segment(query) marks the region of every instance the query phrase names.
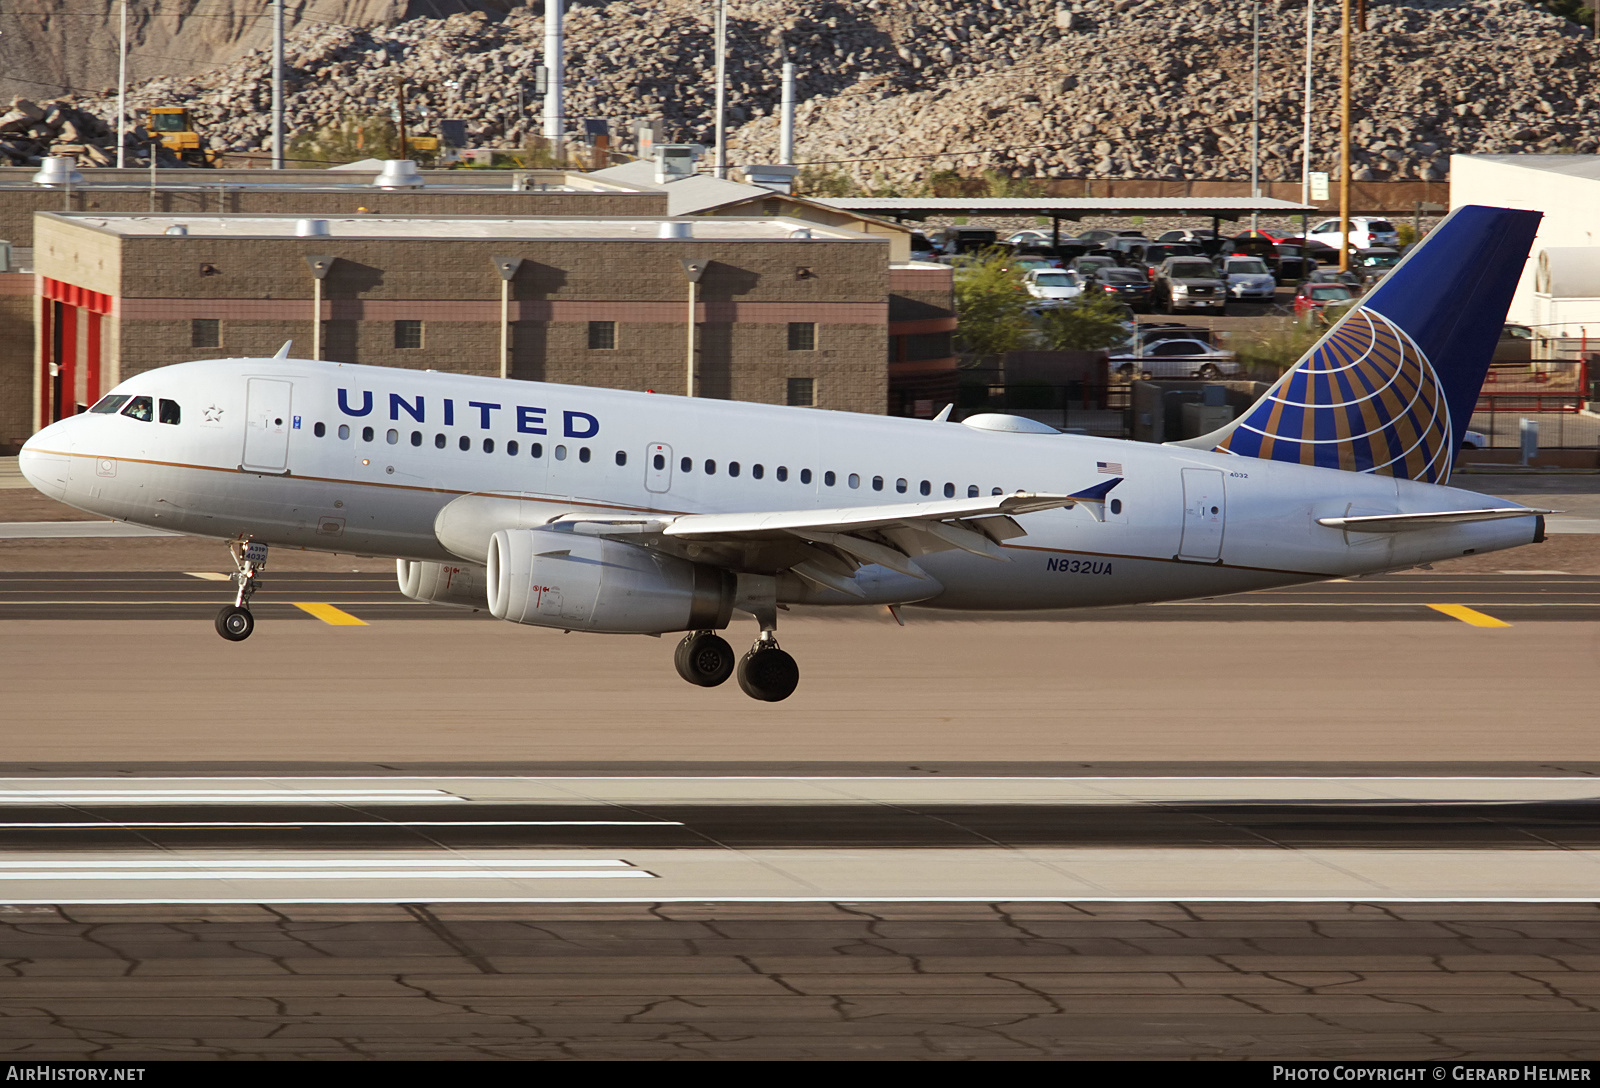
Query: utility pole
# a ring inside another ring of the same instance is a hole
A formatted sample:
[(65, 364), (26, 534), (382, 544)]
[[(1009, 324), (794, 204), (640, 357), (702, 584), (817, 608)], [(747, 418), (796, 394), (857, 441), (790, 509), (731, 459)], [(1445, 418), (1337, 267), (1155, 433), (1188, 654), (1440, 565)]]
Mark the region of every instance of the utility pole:
[(715, 141), (716, 145), (715, 156), (714, 176), (725, 180), (727, 171), (726, 144), (726, 0), (715, 0)]
[(396, 114), (395, 118), (397, 127), (398, 139), (398, 152), (396, 157), (403, 160), (407, 158), (406, 122), (405, 105), (405, 83), (403, 75), (397, 75), (396, 80), (397, 99)]
[[(116, 129), (118, 139), (116, 165), (118, 169), (124, 169), (127, 138), (126, 131), (126, 102), (128, 39), (128, 0), (122, 0), (120, 24), (118, 113)], [(150, 154), (154, 155), (153, 146)]]
[[(1251, 184), (1252, 199), (1258, 203), (1260, 198), (1260, 157), (1259, 153), (1260, 131), (1260, 0), (1254, 0), (1252, 7), (1253, 20), (1252, 81)], [(1259, 230), (1259, 212), (1251, 211), (1251, 231)]]
[(792, 165), (794, 152), (795, 77), (795, 65), (791, 62), (784, 62), (782, 68), (780, 147), (779, 163), (783, 165)]
[(1349, 271), (1350, 192), (1351, 180), (1351, 61), (1352, 48), (1351, 29), (1351, 0), (1342, 0), (1341, 116), (1340, 226), (1340, 272)]
[(272, 169), (279, 170), (285, 169), (284, 135), (284, 0), (273, 0), (273, 30), (271, 127), (272, 141)]

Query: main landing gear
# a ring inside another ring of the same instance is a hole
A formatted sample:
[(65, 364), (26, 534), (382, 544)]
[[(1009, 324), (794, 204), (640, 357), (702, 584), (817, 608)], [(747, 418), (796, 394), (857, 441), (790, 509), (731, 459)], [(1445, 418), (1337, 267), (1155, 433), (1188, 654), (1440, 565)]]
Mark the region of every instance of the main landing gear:
[(230, 579), (237, 584), (235, 603), (222, 608), (216, 616), (215, 625), (218, 634), (230, 641), (241, 641), (252, 635), (255, 625), (253, 616), (248, 607), (248, 602), (259, 587), (258, 573), (266, 566), (268, 550), (266, 545), (247, 541), (229, 541), (229, 550), (237, 569)]
[(736, 674), (740, 688), (753, 699), (770, 702), (783, 701), (796, 690), (799, 679), (799, 668), (792, 656), (779, 648), (775, 635), (777, 609), (775, 599), (763, 593), (764, 599), (744, 599), (739, 606), (755, 615), (761, 629), (758, 638), (747, 653), (735, 664), (733, 648), (713, 630), (690, 632), (678, 645), (675, 654), (675, 664), (680, 675), (691, 684), (707, 687), (717, 686)]

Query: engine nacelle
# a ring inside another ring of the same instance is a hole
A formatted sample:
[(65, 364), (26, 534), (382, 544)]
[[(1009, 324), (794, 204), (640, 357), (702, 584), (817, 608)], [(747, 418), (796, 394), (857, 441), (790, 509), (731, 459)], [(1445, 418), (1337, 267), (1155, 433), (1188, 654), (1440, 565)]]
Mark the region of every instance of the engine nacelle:
[(492, 615), (511, 622), (599, 633), (659, 634), (663, 632), (725, 628), (730, 620), (737, 582), (734, 573), (610, 539), (548, 529), (510, 529), (494, 533), (487, 553), (488, 601)]
[(440, 604), (481, 610), (488, 607), (487, 573), (484, 567), (470, 563), (447, 564), (399, 559), (397, 563), (397, 577), (400, 591), (409, 598)]

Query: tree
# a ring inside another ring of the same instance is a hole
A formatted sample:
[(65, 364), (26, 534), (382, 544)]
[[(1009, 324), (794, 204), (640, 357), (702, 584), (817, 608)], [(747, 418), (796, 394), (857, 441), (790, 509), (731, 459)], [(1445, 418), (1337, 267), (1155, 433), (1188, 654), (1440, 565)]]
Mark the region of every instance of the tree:
[(299, 131), (289, 142), (286, 155), (286, 166), (313, 168), (371, 159), (387, 160), (398, 158), (398, 136), (394, 125), (387, 117), (375, 116), (347, 115), (336, 121), (316, 129)]
[(1043, 336), (1050, 349), (1092, 351), (1105, 349), (1121, 343), (1129, 337), (1124, 324), (1124, 306), (1098, 288), (1089, 288), (1070, 305), (1051, 309), (1045, 312), (1041, 323)]
[(997, 356), (1024, 345), (1030, 332), (1026, 311), (1030, 299), (1023, 286), (1022, 272), (1014, 266), (1008, 251), (986, 250), (965, 257), (966, 262), (956, 268), (954, 287), (958, 324), (956, 337), (959, 348), (967, 355), (978, 358)]

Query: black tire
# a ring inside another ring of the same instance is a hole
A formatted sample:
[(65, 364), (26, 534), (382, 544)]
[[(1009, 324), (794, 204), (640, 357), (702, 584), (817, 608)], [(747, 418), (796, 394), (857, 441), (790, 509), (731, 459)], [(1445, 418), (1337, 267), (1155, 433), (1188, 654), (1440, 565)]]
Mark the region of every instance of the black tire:
[(777, 647), (749, 651), (739, 662), (736, 675), (741, 689), (749, 696), (760, 701), (775, 702), (784, 700), (792, 694), (798, 685), (799, 677), (798, 666), (791, 656)]
[(724, 639), (712, 632), (692, 632), (679, 642), (675, 652), (675, 665), (680, 676), (691, 684), (704, 687), (712, 687), (722, 684), (733, 674), (736, 662), (734, 651)]
[(1198, 370), (1197, 375), (1200, 379), (1207, 380), (1214, 380), (1221, 376), (1219, 369), (1213, 364), (1204, 364)]
[(1131, 379), (1134, 373), (1134, 366), (1130, 363), (1124, 363), (1118, 367), (1117, 372), (1119, 376)]
[(223, 606), (215, 618), (215, 626), (219, 635), (227, 640), (236, 642), (245, 640), (253, 633), (254, 625), (253, 614), (247, 609), (233, 605)]

